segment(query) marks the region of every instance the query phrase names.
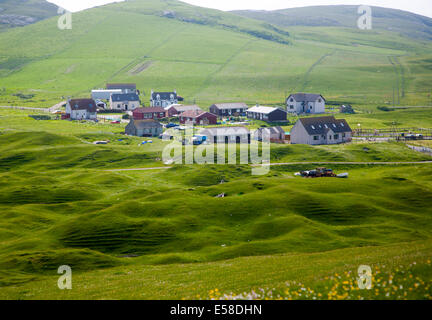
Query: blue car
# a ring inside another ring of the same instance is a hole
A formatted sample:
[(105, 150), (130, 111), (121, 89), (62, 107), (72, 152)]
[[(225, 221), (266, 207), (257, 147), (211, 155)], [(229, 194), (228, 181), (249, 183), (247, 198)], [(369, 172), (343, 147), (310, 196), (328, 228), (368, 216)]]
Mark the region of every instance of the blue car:
[(170, 123), (166, 125), (166, 128), (172, 128), (180, 126), (178, 124)]

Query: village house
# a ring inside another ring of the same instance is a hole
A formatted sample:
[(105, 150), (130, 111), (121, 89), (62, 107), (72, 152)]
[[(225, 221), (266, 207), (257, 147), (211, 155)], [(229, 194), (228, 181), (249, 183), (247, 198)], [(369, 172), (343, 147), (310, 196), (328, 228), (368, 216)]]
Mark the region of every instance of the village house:
[(136, 109), (139, 108), (141, 103), (139, 97), (136, 93), (130, 93), (128, 94), (112, 94), (110, 98), (110, 109), (115, 110), (131, 111)]
[(137, 120), (152, 119), (160, 119), (165, 118), (166, 114), (165, 110), (161, 107), (145, 107), (141, 108), (138, 108), (134, 110), (133, 111), (133, 119)]
[(200, 130), (200, 135), (206, 136), (209, 143), (219, 144), (226, 143), (236, 143), (249, 144), (251, 141), (251, 136), (250, 132), (247, 128), (243, 127), (216, 127), (214, 128), (208, 128)]
[(260, 120), (268, 122), (286, 121), (287, 119), (287, 112), (281, 109), (272, 107), (258, 106), (259, 105), (256, 106), (251, 108), (247, 110), (247, 116), (249, 119)]
[(333, 116), (327, 116), (321, 117), (300, 118), (291, 130), (291, 144), (307, 144), (311, 145), (334, 144), (349, 142), (352, 140), (352, 131), (345, 119), (337, 119)]
[(236, 116), (245, 116), (247, 111), (248, 107), (245, 103), (222, 103), (218, 104), (214, 104), (210, 106), (209, 111), (214, 114), (221, 118), (221, 117)]
[(187, 105), (173, 104), (175, 105), (168, 106), (164, 108), (166, 112), (166, 116), (169, 117), (176, 116), (174, 115), (179, 115), (186, 111), (202, 111), (200, 107), (196, 105)]
[(122, 90), (118, 89), (109, 90), (103, 89), (96, 89), (98, 90), (93, 90), (91, 91), (91, 95), (94, 100), (110, 100), (111, 95), (114, 94), (122, 94), (123, 92)]
[(302, 114), (306, 113), (311, 114), (316, 114), (325, 113), (325, 103), (326, 101), (323, 96), (319, 94), (301, 93), (295, 93), (297, 94), (292, 94), (286, 99), (287, 111), (290, 113)]
[(63, 119), (80, 120), (97, 120), (97, 111), (96, 102), (92, 99), (84, 98), (86, 99), (71, 99), (67, 101), (66, 108), (66, 113)]
[(109, 83), (107, 84), (106, 85), (106, 89), (109, 90), (119, 90), (123, 91), (120, 93), (126, 94), (135, 93), (139, 95), (140, 94), (139, 89), (138, 91), (135, 83)]
[(180, 116), (179, 120), (181, 124), (207, 125), (213, 125), (217, 124), (217, 116), (211, 113), (200, 110), (201, 111), (195, 110), (191, 110), (183, 112)]
[(281, 143), (285, 141), (286, 139), (286, 134), (282, 127), (278, 126), (274, 126), (276, 127), (271, 127), (261, 128), (257, 129), (254, 133), (254, 138), (258, 140), (258, 141), (262, 141), (263, 137), (263, 135), (269, 137), (271, 142), (277, 143)]
[(152, 119), (140, 120), (131, 119), (129, 123), (125, 129), (125, 133), (128, 135), (143, 137), (155, 137), (161, 135), (163, 131), (163, 127), (161, 123)]
[(151, 93), (150, 106), (153, 107), (160, 107), (164, 108), (171, 105), (175, 104), (179, 104), (177, 103), (182, 100), (177, 95), (176, 89), (172, 92), (154, 92), (152, 89)]

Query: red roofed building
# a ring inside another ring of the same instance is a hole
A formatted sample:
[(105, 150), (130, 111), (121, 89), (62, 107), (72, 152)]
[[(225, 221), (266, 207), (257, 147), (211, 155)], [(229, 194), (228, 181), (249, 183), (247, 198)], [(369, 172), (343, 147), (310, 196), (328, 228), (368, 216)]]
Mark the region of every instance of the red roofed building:
[(217, 124), (217, 116), (208, 112), (197, 110), (190, 110), (182, 113), (179, 118), (181, 124), (186, 124), (186, 123), (190, 124), (205, 125), (213, 125)]
[(138, 108), (134, 110), (133, 111), (133, 119), (137, 120), (154, 119), (160, 119), (165, 117), (166, 115), (164, 108), (160, 107), (145, 107), (141, 108)]

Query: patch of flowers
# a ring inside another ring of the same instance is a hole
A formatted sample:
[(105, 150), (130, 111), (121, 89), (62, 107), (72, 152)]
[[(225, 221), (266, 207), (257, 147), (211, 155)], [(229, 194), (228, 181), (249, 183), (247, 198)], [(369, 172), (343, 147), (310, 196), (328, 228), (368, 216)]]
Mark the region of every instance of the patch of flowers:
[(371, 285), (370, 289), (362, 289), (359, 285), (359, 276), (356, 272), (351, 270), (340, 273), (335, 273), (329, 276), (323, 278), (315, 279), (308, 285), (295, 281), (288, 281), (282, 288), (259, 288), (249, 292), (237, 293), (223, 293), (216, 289), (210, 291), (205, 299), (214, 300), (372, 300), (376, 299), (381, 300), (406, 300), (415, 299), (432, 300), (432, 267), (431, 260), (429, 259), (421, 263), (415, 262), (405, 266), (399, 265), (388, 266), (381, 264), (371, 266), (372, 270)]

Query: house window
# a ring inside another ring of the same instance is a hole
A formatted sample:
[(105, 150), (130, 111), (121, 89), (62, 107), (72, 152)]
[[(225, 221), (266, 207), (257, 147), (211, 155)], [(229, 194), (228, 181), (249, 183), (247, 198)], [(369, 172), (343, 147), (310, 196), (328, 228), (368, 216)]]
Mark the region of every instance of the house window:
[(294, 109), (294, 106), (292, 105), (290, 105), (290, 109)]
[(319, 140), (319, 136), (315, 136), (312, 138), (316, 141)]
[(121, 108), (121, 105), (119, 104), (117, 104), (117, 108)]
[(345, 132), (344, 134), (343, 132), (342, 137), (345, 138), (346, 136)]
[(329, 134), (329, 140), (333, 139), (332, 138), (331, 134), (330, 136)]
[(290, 100), (290, 102), (293, 102), (294, 101), (292, 97)]
[(311, 105), (310, 107), (311, 111), (313, 107)]
[(334, 137), (335, 140), (339, 139), (339, 135), (337, 134), (335, 134)]
[(319, 99), (318, 102), (321, 103), (322, 101), (322, 99)]

